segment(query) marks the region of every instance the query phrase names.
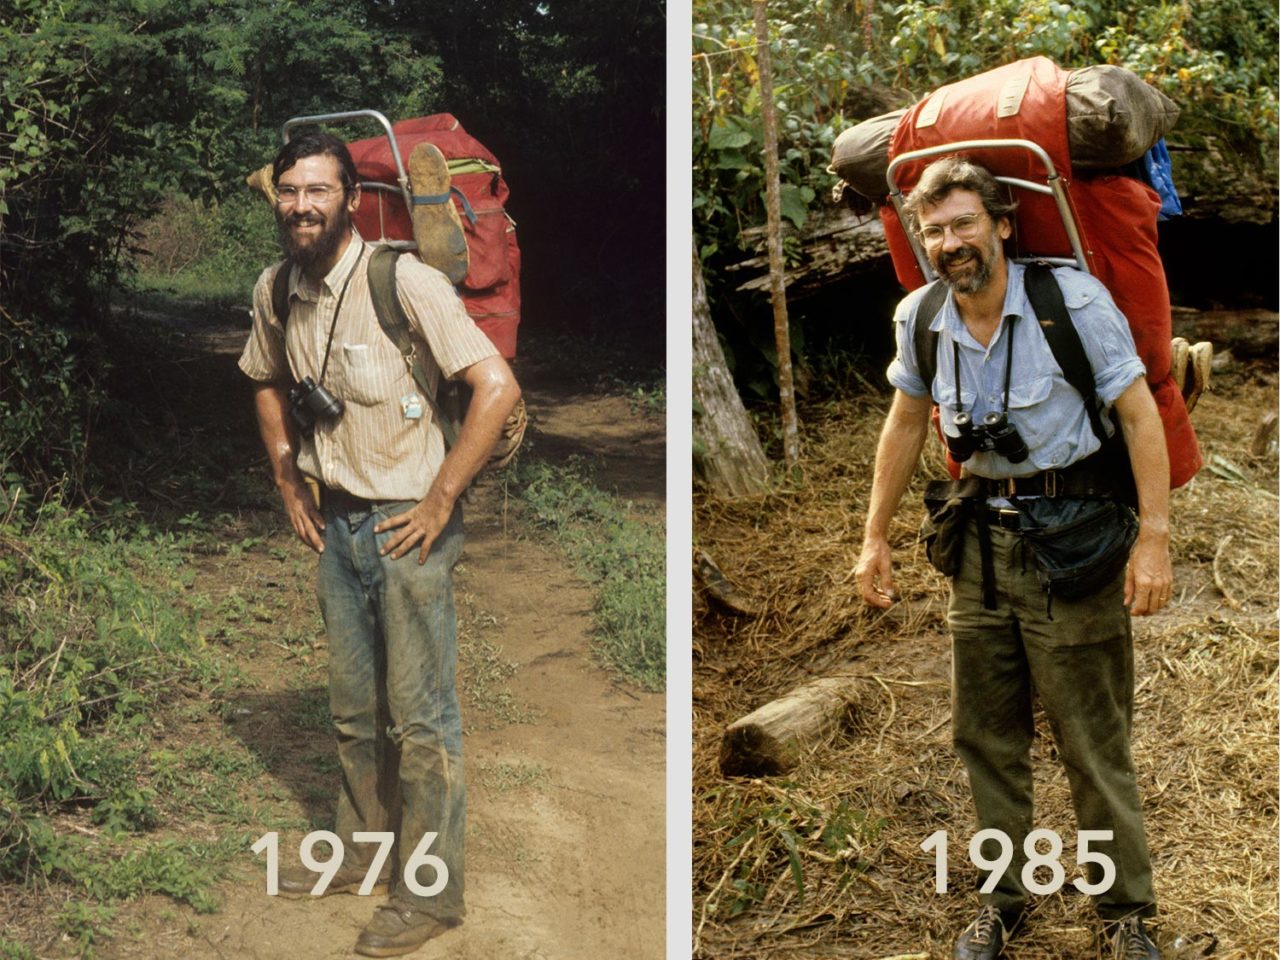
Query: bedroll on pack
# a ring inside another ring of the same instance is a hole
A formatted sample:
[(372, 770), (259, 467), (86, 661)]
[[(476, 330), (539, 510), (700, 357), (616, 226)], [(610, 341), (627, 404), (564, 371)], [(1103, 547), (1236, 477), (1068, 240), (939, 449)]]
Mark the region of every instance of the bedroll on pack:
[[(507, 360), (515, 357), (520, 305), (520, 254), (514, 222), (504, 210), (509, 191), (496, 156), (464, 130), (456, 118), (449, 114), (438, 114), (399, 122), (391, 126), (402, 165), (408, 170), (410, 154), (419, 143), (435, 144), (447, 162), (454, 195), (449, 201), (456, 206), (467, 242), (469, 261), (466, 275), (456, 288), (467, 312)], [(395, 241), (412, 245), (414, 236), (410, 212), (400, 191), (390, 137), (380, 136), (347, 144), (364, 187), (362, 202), (352, 219), (358, 231), (368, 241)], [(370, 189), (368, 183), (385, 184), (389, 189)]]
[[(1187, 483), (1203, 463), (1181, 392), (1171, 373), (1172, 313), (1163, 266), (1157, 247), (1158, 196), (1149, 186), (1131, 177), (1100, 173), (1077, 179), (1071, 156), (1067, 91), (1070, 74), (1043, 57), (1034, 56), (942, 88), (908, 109), (894, 128), (888, 153), (889, 163), (913, 151), (937, 148), (945, 155), (947, 144), (977, 140), (1025, 140), (1037, 145), (1052, 161), (1075, 232), (1075, 242), (1053, 195), (1019, 189), (1010, 254), (1019, 259), (1053, 258), (1059, 261), (1082, 259), (1085, 267), (1106, 286), (1128, 322), (1165, 430), (1173, 488)], [(962, 153), (998, 176), (1044, 185), (1047, 173), (1034, 152), (1018, 149), (965, 149)], [(908, 291), (923, 285), (927, 278), (892, 205), (885, 202), (879, 209), (897, 278)], [(924, 168), (938, 156), (901, 162), (895, 169), (894, 178), (903, 196), (913, 188)], [(1117, 143), (1129, 139), (1127, 134), (1113, 138)]]

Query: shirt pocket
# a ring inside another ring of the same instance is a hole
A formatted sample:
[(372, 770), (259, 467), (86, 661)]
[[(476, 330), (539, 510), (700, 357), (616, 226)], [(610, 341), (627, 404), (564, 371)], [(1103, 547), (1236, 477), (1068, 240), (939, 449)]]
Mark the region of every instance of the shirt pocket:
[(374, 406), (388, 401), (393, 391), (395, 367), (388, 365), (386, 358), (379, 355), (378, 348), (370, 344), (356, 343), (343, 343), (341, 349), (341, 380), (344, 393), (349, 400), (363, 406)]
[(1053, 384), (1052, 374), (1046, 373), (1031, 378), (1018, 381), (1010, 385), (1008, 396), (1008, 415), (1028, 448), (1033, 451), (1044, 446), (1047, 441), (1061, 425), (1055, 415), (1051, 404), (1047, 403)]
[(955, 426), (955, 418), (961, 407), (972, 416), (977, 397), (976, 392), (962, 385), (960, 391), (960, 404), (956, 403), (956, 390), (953, 382), (943, 383), (942, 377), (935, 377), (932, 391), (933, 399), (939, 410), (939, 420), (944, 434), (951, 437), (959, 437), (959, 432)]

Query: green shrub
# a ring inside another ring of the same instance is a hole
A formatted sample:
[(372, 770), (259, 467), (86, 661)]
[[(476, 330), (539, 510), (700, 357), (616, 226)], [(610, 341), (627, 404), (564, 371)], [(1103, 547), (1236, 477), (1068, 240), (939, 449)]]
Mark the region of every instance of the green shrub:
[[(947, 0), (909, 0), (896, 4), (849, 3), (845, 0), (782, 0), (769, 5), (770, 47), (778, 118), (783, 216), (798, 226), (834, 185), (836, 177), (826, 172), (834, 137), (857, 121), (906, 104), (942, 85), (1026, 56), (1045, 55), (1067, 68), (1107, 62), (1131, 69), (1175, 100), (1183, 110), (1170, 142), (1201, 147), (1214, 140), (1274, 175), (1277, 128), (1277, 12), (1274, 4), (1255, 0), (1164, 2), (1137, 6), (1108, 0)], [(745, 248), (741, 231), (764, 222), (763, 142), (755, 34), (750, 6), (723, 0), (695, 0), (693, 74), (694, 226), (704, 261), (721, 252), (737, 255)]]
[(136, 286), (143, 290), (165, 291), (187, 296), (233, 302), (240, 306), (248, 306), (252, 287), (263, 268), (281, 257), (274, 217), (267, 203), (246, 189), (219, 203), (208, 203), (174, 194), (168, 195), (158, 213), (139, 227)]
[(90, 338), (47, 323), (11, 319), (12, 323), (0, 324), (0, 434), (0, 496), (0, 520), (7, 510), (13, 487), (21, 477), (42, 491), (66, 479), (77, 489), (83, 486), (89, 435), (104, 400), (88, 357), (96, 352)]
[[(116, 871), (127, 870), (120, 858), (110, 857), (110, 869), (94, 859), (104, 853), (55, 835), (44, 816), (55, 810), (86, 806), (109, 837), (149, 829), (158, 823), (154, 791), (139, 783), (145, 757), (143, 730), (156, 706), (183, 685), (214, 691), (224, 680), (224, 667), (210, 655), (181, 596), (182, 542), (139, 523), (123, 507), (102, 519), (49, 502), (37, 509), (14, 508), (0, 525), (0, 881), (60, 876), (85, 885), (119, 887)], [(156, 867), (147, 889), (173, 886)], [(122, 534), (126, 517), (134, 525), (131, 535)]]

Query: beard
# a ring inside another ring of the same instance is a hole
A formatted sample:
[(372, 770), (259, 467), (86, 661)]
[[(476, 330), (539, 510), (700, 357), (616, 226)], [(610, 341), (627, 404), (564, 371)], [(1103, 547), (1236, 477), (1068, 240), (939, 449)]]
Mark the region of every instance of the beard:
[[(336, 253), (350, 227), (350, 217), (345, 205), (339, 205), (329, 217), (314, 208), (306, 212), (294, 212), (278, 218), (278, 233), (283, 253), (306, 270), (319, 263), (324, 263)], [(319, 230), (300, 233), (296, 228), (314, 224), (319, 225)]]
[[(984, 251), (973, 245), (965, 245), (955, 250), (938, 254), (933, 265), (935, 272), (955, 292), (965, 294), (976, 294), (985, 288), (991, 280), (995, 258), (999, 255), (998, 238), (993, 234), (988, 248)], [(952, 267), (960, 267), (962, 272), (954, 273)]]

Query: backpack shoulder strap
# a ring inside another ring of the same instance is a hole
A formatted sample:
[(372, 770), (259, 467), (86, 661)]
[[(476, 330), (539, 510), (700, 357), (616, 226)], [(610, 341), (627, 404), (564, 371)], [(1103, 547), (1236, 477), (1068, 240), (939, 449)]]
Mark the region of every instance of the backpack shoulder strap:
[(445, 415), (435, 391), (431, 390), (428, 379), (416, 352), (410, 333), (410, 322), (398, 297), (396, 279), (396, 268), (400, 254), (399, 250), (386, 246), (379, 246), (371, 253), (367, 269), (370, 296), (378, 322), (384, 332), (400, 351), (410, 372), (426, 399), (442, 431), (447, 449), (452, 449), (456, 444), (460, 425), (456, 419)]
[(1031, 263), (1025, 269), (1024, 282), (1027, 295), (1056, 361), (1061, 368), (1065, 379), (1082, 397), (1092, 429), (1100, 441), (1106, 444), (1108, 437), (1102, 422), (1094, 375), (1078, 333), (1067, 309), (1060, 288), (1049, 265), (1044, 263)]
[(942, 280), (935, 280), (928, 288), (916, 311), (914, 323), (913, 339), (918, 369), (927, 389), (931, 390), (933, 381), (937, 370), (937, 351), (938, 333), (930, 329), (932, 323), (945, 302), (948, 291)]
[(272, 311), (282, 328), (286, 328), (290, 309), (289, 282), (293, 264), (292, 259), (285, 259), (278, 268), (272, 282), (271, 297)]
[(397, 296), (396, 269), (400, 252), (388, 246), (380, 246), (375, 248), (370, 257), (367, 269), (370, 294), (376, 316), (382, 329), (407, 359), (414, 355), (414, 348), (410, 338), (410, 322)]

